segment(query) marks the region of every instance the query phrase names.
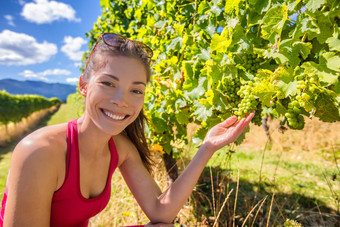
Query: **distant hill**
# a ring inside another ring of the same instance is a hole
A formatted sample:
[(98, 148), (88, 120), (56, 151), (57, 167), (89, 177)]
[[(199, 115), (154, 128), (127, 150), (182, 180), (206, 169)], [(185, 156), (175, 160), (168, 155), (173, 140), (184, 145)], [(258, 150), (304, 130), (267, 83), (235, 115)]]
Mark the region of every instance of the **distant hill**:
[(72, 93), (76, 93), (76, 87), (77, 86), (58, 83), (47, 83), (40, 81), (21, 81), (10, 79), (4, 79), (0, 80), (0, 90), (6, 90), (8, 93), (13, 94), (34, 94), (46, 97), (47, 98), (56, 97), (63, 101), (64, 102), (66, 102), (67, 96)]

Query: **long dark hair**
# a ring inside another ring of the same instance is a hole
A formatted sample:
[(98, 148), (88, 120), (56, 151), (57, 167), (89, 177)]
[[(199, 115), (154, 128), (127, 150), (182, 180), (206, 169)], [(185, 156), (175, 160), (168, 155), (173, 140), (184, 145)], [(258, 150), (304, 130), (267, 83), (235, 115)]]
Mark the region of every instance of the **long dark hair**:
[[(147, 82), (150, 82), (151, 72), (150, 65), (148, 57), (145, 54), (139, 47), (132, 42), (126, 39), (126, 42), (118, 47), (112, 47), (108, 46), (103, 42), (98, 44), (91, 58), (87, 68), (84, 73), (84, 78), (89, 78), (90, 72), (94, 71), (95, 72), (99, 70), (106, 65), (106, 61), (101, 58), (102, 54), (108, 54), (112, 56), (122, 56), (131, 57), (139, 60), (144, 66), (146, 72), (147, 78)], [(147, 143), (145, 135), (145, 124), (147, 120), (142, 109), (139, 114), (135, 121), (134, 121), (129, 125), (125, 128), (124, 132), (135, 146), (138, 151), (142, 161), (147, 170), (151, 173), (152, 169), (153, 160), (151, 158), (151, 154), (149, 149)]]

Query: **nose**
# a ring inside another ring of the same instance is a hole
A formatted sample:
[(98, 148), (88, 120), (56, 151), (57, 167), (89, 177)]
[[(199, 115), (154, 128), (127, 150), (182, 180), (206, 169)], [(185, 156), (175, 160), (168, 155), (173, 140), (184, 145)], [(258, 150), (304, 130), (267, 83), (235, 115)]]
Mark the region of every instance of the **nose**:
[(113, 94), (111, 95), (110, 102), (113, 104), (115, 104), (120, 107), (128, 107), (128, 98), (126, 94), (125, 93), (124, 89), (117, 89), (117, 91)]

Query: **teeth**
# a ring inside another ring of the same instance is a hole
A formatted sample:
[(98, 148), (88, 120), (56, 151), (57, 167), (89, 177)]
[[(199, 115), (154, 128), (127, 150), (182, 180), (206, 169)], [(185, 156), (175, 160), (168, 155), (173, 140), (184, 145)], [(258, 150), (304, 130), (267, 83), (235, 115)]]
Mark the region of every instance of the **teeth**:
[(104, 111), (102, 112), (106, 113), (104, 114), (111, 118), (115, 120), (121, 120), (125, 118), (125, 116), (120, 116), (111, 114), (110, 112)]

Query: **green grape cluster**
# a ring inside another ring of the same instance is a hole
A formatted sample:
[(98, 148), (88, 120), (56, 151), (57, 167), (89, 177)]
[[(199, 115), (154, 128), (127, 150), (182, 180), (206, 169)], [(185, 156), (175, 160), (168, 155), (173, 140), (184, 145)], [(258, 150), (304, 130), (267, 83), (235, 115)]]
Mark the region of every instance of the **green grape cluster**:
[(258, 55), (250, 53), (245, 53), (241, 58), (243, 62), (243, 66), (248, 72), (253, 73), (255, 74), (260, 67), (260, 64), (262, 61), (259, 57)]
[(240, 98), (239, 97), (236, 93), (240, 88), (241, 85), (240, 78), (223, 77), (219, 84), (217, 88), (221, 91), (223, 92), (223, 93), (227, 98), (227, 103), (231, 106), (229, 107), (234, 108), (236, 107), (238, 103)]
[(298, 100), (299, 104), (307, 111), (313, 110), (314, 106), (313, 99), (320, 93), (320, 89), (319, 85), (318, 76), (314, 75), (308, 78), (304, 75), (299, 75), (294, 78), (297, 80), (297, 87), (300, 91), (300, 93), (296, 96), (296, 100)]
[(303, 129), (305, 124), (305, 122), (303, 117), (301, 114), (302, 110), (298, 100), (295, 100), (288, 104), (288, 112), (285, 114), (285, 118), (286, 116), (288, 122), (288, 126), (292, 129)]
[(300, 79), (297, 83), (297, 89), (304, 90), (305, 90), (307, 86), (305, 81), (301, 80)]
[(318, 76), (316, 75), (313, 76), (308, 79), (306, 79), (304, 75), (300, 75), (295, 77), (296, 81), (297, 79), (297, 89), (299, 89), (303, 91), (307, 91), (307, 90), (311, 92), (311, 93), (315, 93), (318, 89), (318, 85), (319, 81), (318, 80)]
[(253, 123), (258, 126), (261, 126), (262, 124), (262, 118), (263, 120), (264, 116), (262, 116), (262, 107), (261, 103), (258, 103), (255, 110), (255, 114), (251, 121)]
[(251, 93), (253, 85), (253, 82), (249, 82), (248, 84), (242, 86), (238, 92), (237, 93), (242, 99), (240, 103), (239, 103), (237, 107), (237, 111), (234, 112), (234, 114), (240, 117), (243, 117), (247, 114), (256, 109), (257, 109), (258, 102), (255, 96)]

